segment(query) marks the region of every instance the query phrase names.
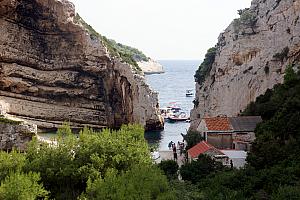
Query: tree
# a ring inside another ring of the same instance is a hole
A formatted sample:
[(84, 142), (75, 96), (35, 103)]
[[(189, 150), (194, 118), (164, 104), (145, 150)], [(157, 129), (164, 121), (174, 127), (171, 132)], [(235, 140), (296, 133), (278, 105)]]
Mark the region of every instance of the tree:
[(10, 174), (6, 177), (4, 181), (1, 182), (0, 191), (0, 199), (11, 200), (28, 200), (43, 199), (47, 199), (48, 192), (44, 189), (42, 185), (38, 183), (40, 181), (40, 177), (38, 174), (34, 173), (25, 174), (23, 173), (18, 172)]
[(184, 137), (184, 138), (187, 143), (186, 150), (190, 149), (191, 148), (200, 142), (204, 140), (204, 138), (199, 134), (201, 133), (195, 132), (188, 132)]
[(177, 172), (179, 167), (176, 161), (172, 160), (162, 160), (161, 163), (158, 164), (158, 167), (162, 170), (163, 170), (165, 174), (168, 178), (169, 179), (175, 179), (179, 178), (177, 176)]
[(207, 53), (206, 53), (204, 61), (201, 64), (196, 72), (195, 76), (194, 74), (195, 81), (201, 85), (203, 84), (206, 78), (209, 74), (212, 68), (212, 66), (215, 60), (216, 54), (217, 49), (215, 47), (211, 47), (213, 48), (208, 49)]
[(180, 168), (180, 173), (182, 177), (183, 180), (190, 181), (193, 183), (196, 183), (200, 181), (210, 174), (221, 170), (224, 168), (222, 164), (222, 163), (217, 162), (209, 157), (209, 156), (201, 154), (195, 162), (194, 160), (189, 163), (187, 163)]
[(1, 151), (0, 152), (0, 181), (4, 180), (6, 176), (10, 174), (12, 172), (21, 171), (23, 168), (24, 167), (26, 158), (24, 154), (21, 154), (14, 150), (13, 151), (9, 153)]
[(151, 165), (151, 159), (147, 144), (144, 138), (144, 131), (142, 127), (138, 125), (132, 125), (122, 126), (121, 130), (115, 131), (106, 129), (101, 132), (97, 132), (90, 129), (86, 128), (80, 132), (79, 136), (70, 133), (70, 129), (65, 125), (59, 131), (60, 135), (57, 139), (57, 144), (53, 145), (39, 143), (35, 140), (30, 144), (26, 155), (27, 159), (25, 168), (27, 173), (31, 171), (40, 173), (42, 182), (44, 183), (45, 188), (51, 192), (51, 197), (57, 199), (76, 199), (86, 188), (87, 180), (94, 180), (104, 176), (108, 170), (113, 169), (120, 173), (129, 170), (133, 166), (138, 164)]
[(298, 80), (299, 80), (299, 78), (293, 69), (293, 66), (292, 65), (288, 65), (285, 71), (284, 79), (284, 83), (288, 86), (293, 85), (294, 82)]
[(273, 196), (272, 194), (272, 199), (275, 200), (284, 200), (282, 199), (295, 200), (300, 199), (300, 187), (298, 186), (283, 186), (279, 188), (277, 192), (274, 192)]
[(120, 176), (116, 170), (108, 170), (104, 178), (99, 178), (93, 181), (89, 180), (87, 188), (86, 193), (82, 195), (81, 199), (96, 200), (104, 200), (108, 199), (115, 200), (140, 199), (146, 200), (157, 199), (161, 195), (168, 194), (169, 190), (167, 179), (157, 168), (150, 166), (137, 165), (133, 167), (129, 170), (120, 174)]

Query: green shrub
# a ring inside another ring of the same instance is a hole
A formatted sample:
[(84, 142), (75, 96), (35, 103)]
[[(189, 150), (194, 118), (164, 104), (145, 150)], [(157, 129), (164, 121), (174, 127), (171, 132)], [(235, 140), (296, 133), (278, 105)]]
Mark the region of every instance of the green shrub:
[(196, 183), (207, 177), (209, 175), (216, 172), (223, 170), (224, 167), (223, 167), (222, 163), (217, 162), (209, 157), (209, 156), (201, 154), (196, 161), (192, 161), (181, 166), (180, 171), (180, 176), (181, 174), (183, 180), (193, 182), (191, 183)]
[(159, 168), (164, 171), (165, 175), (169, 178), (167, 179), (177, 179), (178, 176), (177, 173), (179, 167), (176, 161), (172, 160), (162, 160), (158, 165)]
[(4, 180), (7, 175), (13, 172), (20, 171), (22, 170), (25, 164), (25, 162), (26, 158), (24, 154), (21, 154), (14, 150), (9, 153), (1, 151), (0, 152), (0, 181)]
[(238, 11), (239, 16), (240, 14), (240, 18), (234, 20), (233, 24), (234, 32), (237, 33), (241, 30), (241, 28), (245, 26), (253, 29), (257, 21), (257, 17), (254, 11), (249, 9), (250, 8), (245, 8), (247, 9), (239, 10)]
[(21, 121), (17, 121), (9, 119), (4, 117), (0, 117), (0, 123), (4, 124), (19, 125), (23, 122)]
[(51, 192), (51, 197), (57, 199), (76, 199), (86, 188), (86, 184), (88, 179), (94, 180), (105, 175), (108, 171), (113, 169), (120, 173), (129, 170), (136, 165), (151, 165), (151, 159), (147, 144), (144, 138), (144, 128), (138, 125), (132, 125), (122, 126), (120, 130), (114, 131), (106, 129), (101, 132), (97, 132), (90, 129), (86, 128), (80, 132), (79, 137), (71, 133), (69, 128), (66, 124), (58, 130), (59, 134), (56, 145), (40, 144), (36, 140), (32, 141), (26, 154), (27, 160), (25, 168), (25, 172), (35, 172), (40, 173), (42, 182), (44, 183), (45, 188)]
[(45, 190), (41, 184), (39, 184), (40, 178), (38, 174), (34, 173), (25, 174), (23, 173), (17, 172), (11, 174), (7, 176), (5, 180), (1, 182), (0, 191), (0, 199), (7, 200), (30, 200), (43, 199), (47, 199), (48, 192)]
[(200, 142), (204, 140), (204, 139), (199, 132), (196, 132), (190, 131), (184, 136), (184, 140), (185, 140), (187, 144), (186, 146), (186, 150), (190, 149), (191, 148)]
[(298, 186), (283, 186), (279, 188), (278, 191), (274, 192), (272, 196), (272, 199), (275, 200), (284, 200), (282, 199), (291, 200), (295, 200), (300, 199), (300, 187)]
[(204, 83), (205, 79), (209, 74), (212, 68), (212, 66), (215, 60), (216, 52), (217, 49), (214, 47), (208, 50), (205, 56), (205, 58), (201, 65), (199, 67), (194, 76), (197, 83), (201, 85)]
[(153, 167), (139, 165), (134, 167), (128, 171), (119, 174), (114, 170), (108, 171), (104, 178), (100, 178), (93, 181), (89, 180), (86, 192), (86, 194), (82, 195), (81, 199), (96, 200), (104, 200), (108, 199), (115, 200), (140, 199), (147, 200), (158, 199), (162, 195), (169, 192), (169, 188), (167, 178), (161, 174), (161, 171)]

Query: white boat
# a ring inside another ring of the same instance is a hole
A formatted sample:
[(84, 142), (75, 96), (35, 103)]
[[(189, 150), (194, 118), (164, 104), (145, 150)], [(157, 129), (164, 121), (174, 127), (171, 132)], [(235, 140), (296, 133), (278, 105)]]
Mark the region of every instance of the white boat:
[(183, 121), (189, 120), (189, 119), (188, 115), (184, 112), (180, 112), (180, 113), (169, 116), (168, 119), (170, 122), (174, 122)]
[(193, 94), (193, 90), (186, 90), (186, 97), (191, 97), (195, 94)]
[(161, 116), (162, 116), (166, 119), (168, 119), (171, 115), (171, 117), (175, 115), (180, 113), (182, 109), (175, 103), (177, 102), (171, 102), (168, 104), (170, 105), (165, 108), (161, 108), (160, 110)]
[(173, 115), (173, 112), (171, 108), (161, 108), (160, 111), (161, 116), (165, 118), (163, 119), (167, 119), (170, 115)]

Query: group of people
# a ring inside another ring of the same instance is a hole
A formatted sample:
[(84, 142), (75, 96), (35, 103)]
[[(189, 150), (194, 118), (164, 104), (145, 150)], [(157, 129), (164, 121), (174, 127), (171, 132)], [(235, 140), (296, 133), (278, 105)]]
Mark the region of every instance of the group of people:
[[(177, 161), (178, 157), (177, 153), (177, 149), (176, 144), (172, 141), (170, 141), (168, 145), (168, 146), (171, 151), (172, 148), (173, 152), (173, 156), (175, 161)], [(184, 150), (185, 145), (184, 142), (181, 142), (179, 140), (177, 144), (180, 151), (180, 156), (181, 156)]]

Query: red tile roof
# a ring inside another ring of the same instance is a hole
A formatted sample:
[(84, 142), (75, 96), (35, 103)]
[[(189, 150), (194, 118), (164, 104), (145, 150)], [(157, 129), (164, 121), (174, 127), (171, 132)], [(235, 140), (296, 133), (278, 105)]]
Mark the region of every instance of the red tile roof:
[(207, 126), (208, 130), (217, 131), (228, 131), (232, 130), (232, 128), (230, 123), (229, 118), (225, 117), (213, 117), (211, 118), (204, 118), (206, 124), (206, 128)]
[(197, 157), (201, 154), (205, 153), (206, 152), (210, 149), (214, 148), (213, 146), (204, 141), (203, 141), (199, 143), (190, 149), (188, 150), (188, 154), (193, 158)]

